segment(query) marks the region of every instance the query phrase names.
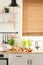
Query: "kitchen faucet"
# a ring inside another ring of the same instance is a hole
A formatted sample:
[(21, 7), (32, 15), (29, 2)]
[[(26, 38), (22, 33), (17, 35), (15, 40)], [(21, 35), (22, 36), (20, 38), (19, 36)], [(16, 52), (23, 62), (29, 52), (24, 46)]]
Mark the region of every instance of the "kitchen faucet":
[(38, 51), (39, 48), (38, 41), (35, 41), (35, 47)]

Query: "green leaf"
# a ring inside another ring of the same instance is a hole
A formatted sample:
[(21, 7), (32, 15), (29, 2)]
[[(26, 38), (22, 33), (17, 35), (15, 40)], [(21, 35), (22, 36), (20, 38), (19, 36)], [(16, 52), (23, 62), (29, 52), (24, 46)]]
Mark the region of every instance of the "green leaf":
[(8, 43), (12, 46), (14, 45), (15, 41), (14, 39), (10, 39), (9, 41), (8, 39)]

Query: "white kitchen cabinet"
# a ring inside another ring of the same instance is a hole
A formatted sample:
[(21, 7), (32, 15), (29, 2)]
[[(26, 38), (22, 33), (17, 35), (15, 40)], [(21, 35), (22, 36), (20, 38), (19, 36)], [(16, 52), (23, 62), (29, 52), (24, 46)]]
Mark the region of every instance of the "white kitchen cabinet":
[(30, 62), (29, 60), (30, 65), (43, 65), (43, 54), (30, 54)]
[(9, 54), (9, 65), (43, 65), (43, 54)]
[(9, 57), (9, 65), (29, 65), (29, 55), (27, 54), (10, 54)]

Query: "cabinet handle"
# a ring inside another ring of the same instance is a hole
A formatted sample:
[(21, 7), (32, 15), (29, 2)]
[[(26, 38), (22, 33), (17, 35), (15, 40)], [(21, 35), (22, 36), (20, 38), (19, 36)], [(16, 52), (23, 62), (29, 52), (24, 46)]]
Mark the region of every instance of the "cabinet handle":
[(15, 56), (18, 57), (23, 57), (21, 56)]
[(30, 60), (30, 65), (32, 65), (32, 60)]
[(29, 60), (27, 60), (27, 64), (29, 65)]

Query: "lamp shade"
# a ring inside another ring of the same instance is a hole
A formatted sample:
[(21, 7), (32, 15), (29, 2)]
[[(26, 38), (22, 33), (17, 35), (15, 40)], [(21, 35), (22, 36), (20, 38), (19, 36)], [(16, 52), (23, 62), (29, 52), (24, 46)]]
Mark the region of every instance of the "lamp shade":
[(10, 8), (11, 7), (18, 6), (17, 2), (15, 1), (17, 0), (11, 0)]

